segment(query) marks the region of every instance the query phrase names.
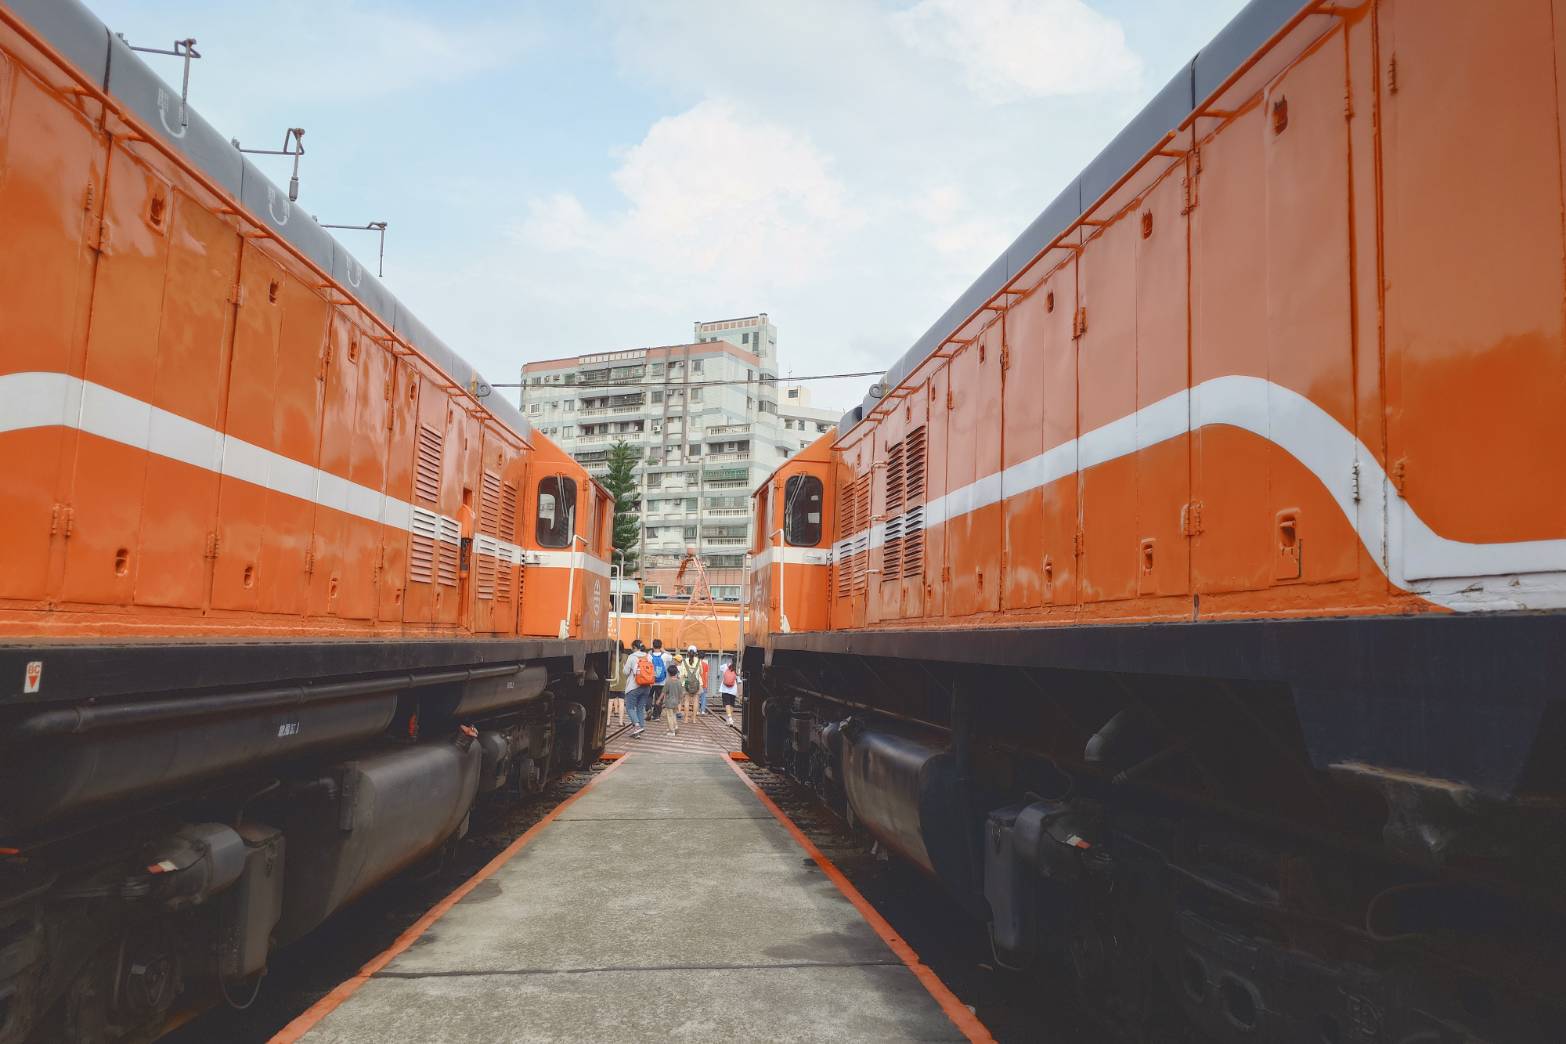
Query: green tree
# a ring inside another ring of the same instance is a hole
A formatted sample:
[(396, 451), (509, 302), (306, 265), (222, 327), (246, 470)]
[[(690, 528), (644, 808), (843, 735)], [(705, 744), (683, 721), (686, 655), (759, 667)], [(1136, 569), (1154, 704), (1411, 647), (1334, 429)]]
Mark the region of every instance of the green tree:
[[(641, 455), (637, 448), (622, 440), (615, 443), (609, 449), (608, 472), (603, 481), (604, 486), (614, 495), (615, 503), (613, 541), (616, 551), (623, 552), (624, 567), (628, 575), (635, 572), (638, 560), (640, 536), (640, 496), (633, 470)], [(617, 554), (615, 560), (621, 560)]]

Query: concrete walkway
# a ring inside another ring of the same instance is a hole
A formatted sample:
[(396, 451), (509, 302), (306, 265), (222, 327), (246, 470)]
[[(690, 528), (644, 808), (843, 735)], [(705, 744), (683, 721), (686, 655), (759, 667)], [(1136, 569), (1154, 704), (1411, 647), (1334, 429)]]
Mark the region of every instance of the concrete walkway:
[[(633, 753), (605, 772), (529, 841), (388, 961), (344, 985), (280, 1036), (320, 1044), (495, 1041), (944, 1041), (973, 1039), (950, 1020), (922, 980), (890, 947), (722, 756)], [(936, 995), (945, 992), (925, 969)], [(947, 1011), (960, 1007), (946, 994)]]

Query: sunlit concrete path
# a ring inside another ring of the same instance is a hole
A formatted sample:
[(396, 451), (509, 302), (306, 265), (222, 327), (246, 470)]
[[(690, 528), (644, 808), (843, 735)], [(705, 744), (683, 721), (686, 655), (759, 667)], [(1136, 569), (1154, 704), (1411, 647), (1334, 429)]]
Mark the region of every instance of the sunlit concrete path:
[(599, 1041), (603, 1040), (936, 1041), (985, 1039), (982, 1028), (906, 950), (906, 946), (865, 905), (864, 914), (834, 881), (839, 875), (784, 824), (711, 743), (703, 753), (662, 753), (633, 749), (492, 866), (446, 909), (411, 929), (398, 945), (285, 1031), (281, 1041), (344, 1042)]

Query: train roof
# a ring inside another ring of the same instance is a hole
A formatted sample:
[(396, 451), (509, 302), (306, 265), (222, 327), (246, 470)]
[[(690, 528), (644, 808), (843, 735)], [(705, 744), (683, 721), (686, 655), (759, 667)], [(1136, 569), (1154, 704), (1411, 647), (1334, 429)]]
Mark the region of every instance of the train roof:
[[(1212, 40), (1185, 65), (970, 286), (887, 371), (882, 381), (888, 388), (897, 386), (927, 359), (984, 304), (1034, 261), (1059, 235), (1068, 229), (1172, 130), (1178, 126), (1305, 6), (1303, 0), (1251, 0)], [(838, 436), (845, 435), (873, 410), (879, 399), (869, 395), (845, 413), (837, 425)]]
[[(179, 119), (179, 92), (167, 84), (79, 0), (5, 0), (39, 35), (95, 83), (142, 119), (153, 131), (284, 240), (350, 291), (357, 301), (464, 390), (489, 384), (475, 368), (445, 344), (328, 232), (274, 184), (238, 149), (189, 106), (184, 126)], [(531, 428), (522, 413), (502, 396), (490, 395), (480, 400), (485, 410), (525, 438), (531, 438)]]

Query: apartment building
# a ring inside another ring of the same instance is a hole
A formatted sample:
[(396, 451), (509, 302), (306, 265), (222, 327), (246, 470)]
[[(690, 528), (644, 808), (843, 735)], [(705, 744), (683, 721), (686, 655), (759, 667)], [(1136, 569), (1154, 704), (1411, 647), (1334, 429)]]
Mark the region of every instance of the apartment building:
[(812, 408), (807, 388), (777, 382), (777, 331), (765, 314), (738, 319), (696, 323), (693, 343), (592, 354), (527, 363), (522, 369), (522, 408), (531, 423), (557, 442), (598, 477), (606, 473), (610, 445), (623, 439), (642, 453), (636, 472), (641, 493), (642, 569), (645, 590), (652, 596), (680, 594), (674, 574), (687, 548), (694, 548), (706, 563), (715, 598), (737, 602), (742, 593), (744, 556), (752, 541), (749, 494), (778, 464), (831, 429), (841, 411)]

